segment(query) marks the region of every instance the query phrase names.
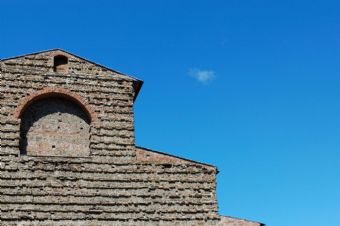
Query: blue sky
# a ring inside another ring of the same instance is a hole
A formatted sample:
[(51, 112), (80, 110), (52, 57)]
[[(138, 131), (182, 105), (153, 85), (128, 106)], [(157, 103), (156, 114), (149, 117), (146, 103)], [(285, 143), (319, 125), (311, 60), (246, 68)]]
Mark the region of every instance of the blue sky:
[(323, 0), (245, 1), (160, 1), (85, 1), (33, 1), (5, 1), (0, 4), (0, 58), (58, 47), (142, 79), (145, 83), (135, 104), (136, 141), (139, 145), (200, 161), (216, 165), (221, 172), (218, 176), (218, 197), (221, 214), (262, 221), (271, 226), (303, 226), (340, 225), (340, 66), (340, 2)]

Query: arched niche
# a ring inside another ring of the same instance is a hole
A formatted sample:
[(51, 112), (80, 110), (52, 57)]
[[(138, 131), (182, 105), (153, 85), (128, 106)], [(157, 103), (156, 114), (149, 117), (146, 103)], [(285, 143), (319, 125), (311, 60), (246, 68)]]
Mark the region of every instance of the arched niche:
[(39, 156), (85, 156), (89, 155), (90, 131), (90, 120), (81, 107), (74, 102), (64, 98), (52, 97), (48, 97), (32, 102), (24, 111), (21, 116), (20, 135), (20, 151), (22, 155)]
[(64, 89), (50, 88), (46, 88), (23, 99), (19, 104), (15, 112), (14, 116), (20, 119), (20, 151), (21, 155), (39, 156), (54, 156), (77, 157), (84, 157), (89, 156), (90, 136), (90, 132), (91, 122), (96, 119), (94, 112), (80, 96)]

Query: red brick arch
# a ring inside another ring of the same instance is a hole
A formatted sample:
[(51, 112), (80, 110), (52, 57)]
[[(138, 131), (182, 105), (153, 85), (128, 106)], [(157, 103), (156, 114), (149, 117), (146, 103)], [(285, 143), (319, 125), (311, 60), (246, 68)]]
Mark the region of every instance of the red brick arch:
[(35, 92), (24, 98), (20, 100), (14, 112), (14, 118), (19, 119), (27, 107), (32, 103), (37, 100), (49, 97), (59, 97), (67, 99), (72, 101), (76, 103), (82, 108), (89, 118), (91, 122), (96, 121), (97, 117), (96, 113), (82, 96), (71, 91), (63, 88), (50, 87), (46, 87), (41, 90)]

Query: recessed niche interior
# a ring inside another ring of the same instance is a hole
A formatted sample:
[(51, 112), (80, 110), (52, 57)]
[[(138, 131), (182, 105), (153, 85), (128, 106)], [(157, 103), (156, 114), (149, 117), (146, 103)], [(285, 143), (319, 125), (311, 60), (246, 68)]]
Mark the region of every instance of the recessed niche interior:
[(50, 98), (46, 98), (33, 102), (26, 108), (22, 114), (21, 119), (20, 134), (21, 138), (20, 143), (20, 150), (22, 155), (43, 156), (89, 156), (90, 120), (82, 108), (77, 104), (69, 100), (61, 98), (52, 97)]
[(58, 55), (54, 57), (53, 66), (53, 68), (54, 72), (63, 73), (69, 72), (68, 71), (68, 58), (66, 56), (60, 55)]

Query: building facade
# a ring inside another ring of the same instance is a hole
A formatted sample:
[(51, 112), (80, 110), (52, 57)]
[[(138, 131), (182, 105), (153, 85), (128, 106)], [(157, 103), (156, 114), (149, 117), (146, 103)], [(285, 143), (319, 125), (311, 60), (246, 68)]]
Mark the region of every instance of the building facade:
[(257, 226), (262, 224), (255, 222), (228, 217), (219, 216), (216, 194), (216, 178), (217, 170), (215, 166), (181, 158), (164, 153), (136, 146), (134, 136), (134, 118), (133, 105), (143, 82), (133, 77), (126, 75), (60, 49), (55, 49), (4, 59), (0, 63), (0, 203), (0, 225), (232, 225)]

